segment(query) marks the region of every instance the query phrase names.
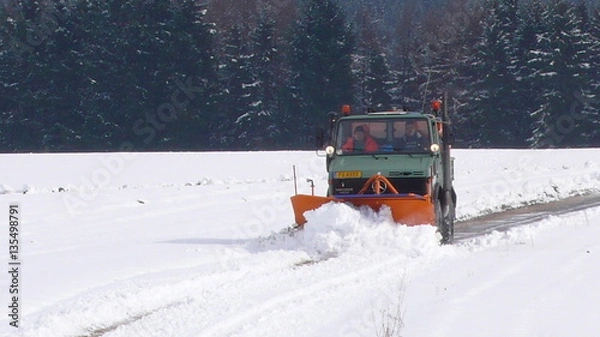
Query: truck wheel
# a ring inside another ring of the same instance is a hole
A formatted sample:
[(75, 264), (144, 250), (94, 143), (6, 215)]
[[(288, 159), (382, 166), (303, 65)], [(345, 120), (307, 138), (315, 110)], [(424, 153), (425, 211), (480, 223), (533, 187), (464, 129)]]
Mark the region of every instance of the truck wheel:
[(442, 221), (442, 243), (445, 244), (453, 242), (454, 232), (454, 209), (453, 205), (448, 205), (441, 208), (443, 212)]
[[(435, 224), (437, 228), (437, 230), (440, 236), (442, 236), (443, 220), (441, 201), (437, 199), (436, 198), (434, 204), (435, 220)], [(440, 237), (440, 240), (442, 240), (442, 237)]]
[(444, 244), (451, 243), (453, 239), (454, 233), (454, 211), (452, 205), (447, 206), (443, 206), (439, 199), (435, 201), (435, 206), (436, 225), (441, 236), (440, 243)]

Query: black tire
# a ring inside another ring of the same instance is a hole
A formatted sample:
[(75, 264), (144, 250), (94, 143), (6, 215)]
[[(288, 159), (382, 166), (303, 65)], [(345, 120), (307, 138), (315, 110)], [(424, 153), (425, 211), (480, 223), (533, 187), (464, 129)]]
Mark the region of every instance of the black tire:
[(435, 199), (434, 205), (435, 219), (435, 224), (437, 228), (438, 233), (442, 236), (443, 222), (442, 209), (441, 202), (439, 199)]
[(444, 244), (448, 244), (453, 241), (454, 233), (454, 209), (453, 205), (447, 205), (442, 206), (442, 202), (437, 198), (434, 207), (435, 207), (436, 225), (441, 236), (440, 243)]

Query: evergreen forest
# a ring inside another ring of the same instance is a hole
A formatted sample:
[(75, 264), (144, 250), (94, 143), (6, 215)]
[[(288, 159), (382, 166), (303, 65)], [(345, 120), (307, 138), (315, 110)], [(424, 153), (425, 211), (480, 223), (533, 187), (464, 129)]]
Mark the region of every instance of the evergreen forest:
[(350, 103), (354, 113), (395, 108), (427, 110), (430, 102), (447, 94), (457, 148), (564, 148), (600, 146), (600, 5), (599, 1), (539, 0), (24, 0), (3, 0), (0, 4), (0, 152), (267, 150), (314, 149), (316, 129), (326, 124), (328, 113)]

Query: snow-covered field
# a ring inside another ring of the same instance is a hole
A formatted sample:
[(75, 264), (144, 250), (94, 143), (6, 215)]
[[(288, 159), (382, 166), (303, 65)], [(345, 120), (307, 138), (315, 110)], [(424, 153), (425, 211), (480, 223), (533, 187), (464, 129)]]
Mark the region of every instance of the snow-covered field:
[[(386, 210), (378, 214), (341, 205), (329, 205), (308, 214), (306, 229), (293, 237), (279, 232), (294, 222), (289, 197), (294, 192), (292, 165), (296, 165), (299, 192), (311, 193), (307, 178), (315, 180), (317, 194), (323, 194), (326, 186), (325, 160), (310, 152), (249, 152), (241, 153), (58, 154), (0, 155), (0, 198), (5, 219), (0, 247), (4, 270), (0, 274), (1, 336), (128, 336), (384, 336), (383, 328), (395, 329), (393, 336), (583, 336), (596, 337), (600, 328), (600, 208), (581, 211), (450, 246), (438, 246), (432, 226), (406, 227), (392, 224)], [(600, 191), (600, 149), (582, 150), (454, 150), (459, 219), (464, 219), (530, 203), (551, 201), (585, 192)], [(8, 211), (11, 204), (19, 204), (19, 330), (10, 326), (10, 287)]]

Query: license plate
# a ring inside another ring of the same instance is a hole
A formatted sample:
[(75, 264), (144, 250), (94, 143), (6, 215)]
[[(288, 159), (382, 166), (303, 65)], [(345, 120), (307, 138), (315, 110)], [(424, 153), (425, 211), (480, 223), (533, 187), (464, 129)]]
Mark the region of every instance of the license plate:
[(336, 178), (340, 179), (349, 178), (359, 178), (362, 176), (362, 172), (360, 171), (339, 171), (341, 172), (336, 172), (335, 177)]

